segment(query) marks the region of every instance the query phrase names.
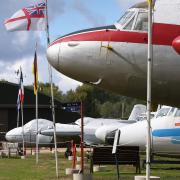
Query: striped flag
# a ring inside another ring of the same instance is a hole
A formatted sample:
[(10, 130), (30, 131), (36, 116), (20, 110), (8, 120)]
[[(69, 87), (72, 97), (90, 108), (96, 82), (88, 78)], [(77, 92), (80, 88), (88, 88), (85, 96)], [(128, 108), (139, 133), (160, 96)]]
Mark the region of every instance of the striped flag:
[(20, 94), (18, 90), (17, 104), (17, 110), (21, 109), (20, 108), (20, 95), (18, 94)]
[(7, 30), (8, 31), (21, 31), (38, 30), (46, 30), (46, 22), (45, 17), (46, 5), (45, 3), (41, 3), (36, 5), (24, 8), (23, 8), (15, 13), (12, 17), (6, 20), (5, 21), (4, 23)]
[(19, 92), (19, 96), (21, 104), (25, 103), (24, 102), (24, 89), (23, 82), (23, 78), (22, 69), (20, 72), (20, 81)]
[(38, 87), (38, 75), (37, 62), (37, 58), (36, 49), (35, 51), (34, 58), (33, 67), (34, 81), (34, 94), (37, 95)]

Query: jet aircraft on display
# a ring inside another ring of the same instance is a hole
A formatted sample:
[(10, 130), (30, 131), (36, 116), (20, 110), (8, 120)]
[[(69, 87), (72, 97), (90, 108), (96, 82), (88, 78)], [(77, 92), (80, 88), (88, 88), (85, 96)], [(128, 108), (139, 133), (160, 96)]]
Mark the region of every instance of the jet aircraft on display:
[[(167, 106), (163, 106), (160, 110), (158, 110), (154, 118), (152, 118), (151, 123), (151, 130), (152, 134), (151, 141), (151, 146), (152, 152), (160, 154), (180, 154), (180, 150), (179, 152), (180, 146), (180, 109), (172, 107)], [(120, 131), (120, 135), (118, 145), (123, 146), (139, 146), (141, 150), (145, 150), (146, 146), (147, 124), (147, 120), (142, 120), (144, 121), (138, 121), (137, 123), (131, 124), (125, 127), (121, 127), (103, 135), (100, 133), (103, 133), (107, 131), (108, 127), (107, 126), (100, 129), (102, 130), (95, 134), (97, 138), (102, 140), (103, 143), (109, 143), (107, 142), (113, 143), (115, 135), (118, 129)]]
[[(147, 63), (148, 23), (148, 6), (146, 1), (135, 5), (126, 11), (124, 15), (113, 25), (88, 29), (83, 30), (71, 33), (58, 38), (50, 44), (47, 50), (47, 57), (50, 64), (58, 71), (72, 78), (82, 82), (91, 84), (101, 88), (113, 91), (123, 95), (142, 99), (146, 99), (146, 85)], [(176, 106), (180, 106), (180, 32), (180, 13), (179, 9), (180, 5), (180, 0), (156, 0), (154, 4), (153, 11), (153, 61), (152, 84), (152, 99), (154, 103)]]
[[(121, 127), (126, 126), (130, 124), (135, 123), (141, 119), (139, 117), (142, 113), (143, 115), (146, 111), (146, 107), (147, 106), (138, 104), (139, 105), (135, 105), (130, 115), (128, 120), (111, 119), (97, 118), (84, 117), (84, 142), (89, 145), (95, 145), (100, 144), (103, 142), (95, 136), (97, 130), (98, 131), (99, 128), (106, 126), (110, 127), (109, 128), (106, 132), (107, 133), (111, 132), (113, 130), (117, 129), (117, 127)], [(80, 136), (81, 134), (81, 119), (79, 119), (72, 124), (64, 124), (56, 123), (56, 135), (59, 136)], [(49, 136), (53, 136), (54, 130), (53, 128), (41, 131), (41, 134)]]
[[(24, 125), (24, 140), (26, 144), (36, 144), (37, 125), (37, 120), (35, 119), (32, 120)], [(13, 143), (22, 143), (23, 141), (23, 132), (22, 127), (17, 127), (7, 132), (5, 136), (6, 140)], [(38, 132), (42, 130), (47, 129), (53, 126), (53, 123), (51, 121), (44, 119), (38, 119)], [(40, 144), (46, 144), (51, 143), (53, 138), (49, 136), (45, 136), (41, 134), (38, 134), (39, 145)]]

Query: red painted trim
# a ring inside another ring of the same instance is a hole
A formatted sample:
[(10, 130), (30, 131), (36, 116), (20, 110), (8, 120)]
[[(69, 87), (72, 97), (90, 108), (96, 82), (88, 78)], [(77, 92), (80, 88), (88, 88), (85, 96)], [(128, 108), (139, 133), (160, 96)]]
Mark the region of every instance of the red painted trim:
[[(120, 42), (139, 43), (143, 44), (147, 44), (147, 38), (148, 40), (147, 32), (131, 31), (110, 30), (109, 30), (96, 30), (96, 31), (80, 33), (81, 34), (74, 34), (60, 38), (52, 43), (50, 46), (51, 46), (58, 43), (72, 41), (105, 41)], [(158, 45), (163, 45), (170, 46), (172, 45), (172, 41), (180, 34), (180, 25), (162, 24), (158, 23), (154, 23), (153, 28), (153, 44)]]
[[(8, 19), (6, 20), (4, 24), (5, 24), (19, 20), (27, 19), (27, 17), (26, 16), (22, 16), (20, 17)], [(41, 15), (31, 15), (31, 18), (45, 18), (45, 16), (43, 15), (39, 16)]]
[(22, 17), (12, 18), (5, 21), (5, 24), (19, 20), (26, 19), (26, 16), (20, 16)]
[(175, 126), (180, 126), (180, 122), (176, 123), (175, 122)]

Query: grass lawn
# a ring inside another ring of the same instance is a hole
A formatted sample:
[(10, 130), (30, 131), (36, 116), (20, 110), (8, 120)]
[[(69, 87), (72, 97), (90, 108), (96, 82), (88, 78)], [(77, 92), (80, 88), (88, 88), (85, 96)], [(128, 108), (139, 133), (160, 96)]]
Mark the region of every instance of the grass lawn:
[[(39, 163), (40, 164), (36, 165), (35, 160), (35, 156), (30, 156), (32, 155), (27, 156), (27, 158), (23, 160), (19, 158), (4, 158), (0, 159), (0, 180), (51, 180), (56, 179), (55, 172), (55, 167), (54, 154), (48, 153), (50, 154), (40, 154), (39, 159)], [(159, 164), (157, 165), (152, 165), (152, 175), (156, 175), (161, 177), (161, 180), (180, 180), (180, 165), (163, 165)], [(117, 179), (116, 176), (116, 167), (114, 166), (106, 166), (105, 171), (96, 173), (94, 173), (93, 179), (98, 180), (102, 180), (106, 179), (109, 180), (113, 180)], [(65, 172), (65, 168), (67, 167), (71, 167), (71, 161), (69, 161), (63, 157), (63, 154), (59, 154), (58, 161), (59, 159), (59, 168), (60, 180), (70, 180), (73, 178), (70, 176), (66, 177)], [(129, 166), (120, 166), (121, 180), (133, 180), (135, 175), (135, 167)], [(146, 173), (144, 169), (142, 171), (142, 175)]]

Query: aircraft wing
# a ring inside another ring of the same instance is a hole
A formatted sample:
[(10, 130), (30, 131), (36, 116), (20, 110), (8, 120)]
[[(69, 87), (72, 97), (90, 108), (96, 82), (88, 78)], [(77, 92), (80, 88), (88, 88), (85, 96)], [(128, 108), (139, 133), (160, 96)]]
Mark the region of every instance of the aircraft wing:
[[(80, 135), (81, 131), (80, 127), (77, 125), (67, 124), (63, 124), (57, 123), (56, 126), (56, 135), (59, 136), (69, 136)], [(53, 136), (54, 134), (54, 129), (49, 129), (41, 131), (41, 134), (48, 136)]]

